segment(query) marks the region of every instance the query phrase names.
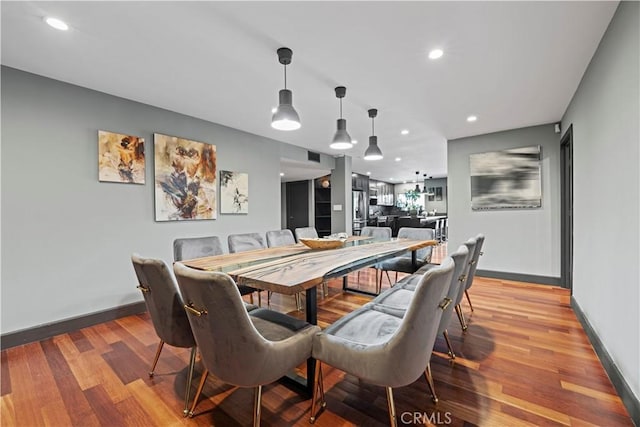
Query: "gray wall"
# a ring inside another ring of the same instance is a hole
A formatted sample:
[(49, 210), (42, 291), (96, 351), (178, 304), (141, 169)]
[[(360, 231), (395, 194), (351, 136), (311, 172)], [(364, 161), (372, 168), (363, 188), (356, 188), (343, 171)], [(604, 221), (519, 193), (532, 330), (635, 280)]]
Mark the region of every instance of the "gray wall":
[[(2, 72), (2, 157), (1, 161), (2, 235), (2, 334), (141, 300), (129, 256), (134, 252), (171, 261), (173, 238), (219, 234), (225, 242), (228, 234), (240, 232), (262, 232), (280, 228), (280, 143), (216, 124), (3, 67)], [(219, 215), (217, 220), (154, 223), (153, 132), (179, 136), (216, 144), (219, 169), (249, 172), (250, 213), (246, 215)], [(97, 133), (99, 129), (144, 136), (147, 159), (146, 185), (133, 185), (97, 182)]]
[[(484, 255), (479, 262), (479, 269), (492, 271), (535, 275), (556, 278), (560, 278), (560, 196), (559, 135), (554, 132), (554, 126), (549, 124), (453, 140), (448, 142), (448, 188), (449, 192), (448, 213), (449, 247), (456, 247), (469, 237), (484, 233), (486, 238), (483, 250)], [(469, 161), (470, 154), (528, 146), (539, 144), (542, 148), (542, 207), (535, 209), (502, 210), (490, 211), (472, 211), (471, 204)]]
[(638, 308), (640, 304), (640, 244), (640, 215), (639, 132), (640, 102), (639, 72), (640, 8), (639, 2), (621, 2), (562, 120), (563, 131), (573, 124), (574, 160), (574, 251), (573, 294), (591, 325), (628, 382), (636, 397), (640, 399), (640, 320)]

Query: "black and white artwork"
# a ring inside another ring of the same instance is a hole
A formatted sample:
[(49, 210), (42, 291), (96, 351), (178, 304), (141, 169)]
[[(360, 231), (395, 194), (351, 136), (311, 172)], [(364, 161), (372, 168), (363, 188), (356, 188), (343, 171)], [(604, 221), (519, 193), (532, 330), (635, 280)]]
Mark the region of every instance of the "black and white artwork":
[(470, 154), (471, 200), (472, 210), (541, 208), (541, 149), (539, 145), (500, 151), (474, 154)]
[(248, 214), (248, 205), (249, 201), (248, 192), (248, 174), (244, 173), (227, 171), (221, 171), (220, 174), (220, 210), (222, 214)]

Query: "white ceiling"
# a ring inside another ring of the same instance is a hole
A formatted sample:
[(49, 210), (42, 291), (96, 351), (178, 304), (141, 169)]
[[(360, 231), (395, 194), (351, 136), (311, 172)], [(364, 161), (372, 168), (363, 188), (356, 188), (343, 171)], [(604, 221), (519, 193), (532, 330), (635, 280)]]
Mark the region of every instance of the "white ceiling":
[[(350, 135), (360, 142), (345, 154), (352, 156), (354, 172), (371, 172), (374, 178), (396, 182), (415, 179), (415, 170), (438, 177), (447, 175), (445, 140), (560, 120), (617, 6), (617, 2), (267, 2), (2, 2), (0, 11), (2, 16), (2, 64), (243, 130), (324, 153), (339, 154), (329, 148), (339, 111), (333, 88), (339, 84), (348, 87), (343, 107)], [(270, 128), (271, 109), (277, 104), (277, 91), (283, 87), (283, 67), (277, 61), (276, 49), (285, 45), (293, 50), (293, 63), (287, 67), (288, 86), (293, 92), (294, 105), (301, 117), (302, 128), (291, 133)], [(378, 108), (375, 130), (385, 159), (368, 163), (362, 159), (371, 130), (368, 108)], [(41, 21), (49, 14), (64, 20), (72, 27), (67, 33), (54, 30)], [(438, 46), (445, 54), (437, 61), (428, 60), (427, 53)], [(478, 115), (478, 122), (466, 123), (467, 115)], [(403, 128), (411, 131), (406, 137), (399, 134)], [(283, 168), (296, 166), (284, 161)]]

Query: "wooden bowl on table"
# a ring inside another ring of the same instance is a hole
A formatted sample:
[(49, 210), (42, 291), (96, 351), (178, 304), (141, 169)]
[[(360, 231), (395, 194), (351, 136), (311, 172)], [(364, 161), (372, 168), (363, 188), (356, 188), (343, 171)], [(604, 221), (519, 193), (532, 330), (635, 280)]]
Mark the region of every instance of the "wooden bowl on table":
[(312, 249), (334, 249), (339, 248), (344, 246), (344, 240), (340, 239), (311, 238), (300, 238), (299, 241), (308, 247)]

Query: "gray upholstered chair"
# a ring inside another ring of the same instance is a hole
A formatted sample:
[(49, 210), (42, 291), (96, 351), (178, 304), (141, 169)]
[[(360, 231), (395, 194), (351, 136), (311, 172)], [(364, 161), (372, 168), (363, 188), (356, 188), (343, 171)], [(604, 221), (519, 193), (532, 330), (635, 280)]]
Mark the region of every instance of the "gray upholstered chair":
[[(378, 227), (364, 226), (361, 231), (360, 236), (365, 237), (370, 237), (376, 239), (381, 239), (390, 240), (392, 236), (392, 227)], [(377, 265), (374, 266), (376, 277), (376, 291), (378, 287), (378, 275), (379, 271)], [(358, 270), (357, 278), (358, 283), (360, 279), (360, 270)]]
[[(184, 238), (178, 238), (174, 240), (173, 245), (174, 261), (179, 261), (209, 256), (220, 255), (224, 253), (221, 242), (218, 236), (205, 236), (207, 237)], [(249, 295), (251, 303), (253, 303), (253, 293), (259, 291), (256, 289), (248, 286), (238, 285), (241, 295)]]
[[(438, 329), (437, 334), (442, 334), (448, 347), (450, 357), (454, 360), (455, 354), (449, 338), (447, 329), (454, 311), (455, 302), (459, 296), (462, 287), (465, 282), (469, 266), (469, 250), (466, 245), (462, 245), (450, 255), (454, 262), (454, 271), (449, 288), (447, 292), (447, 296), (453, 303), (443, 312)], [(399, 309), (406, 309), (409, 305), (415, 293), (414, 292), (423, 275), (431, 269), (438, 268), (439, 265), (429, 264), (429, 269), (422, 269), (412, 275), (407, 277), (396, 284), (393, 288), (389, 289), (378, 296), (371, 302)]]
[(433, 269), (424, 275), (416, 287), (413, 298), (405, 313), (379, 304), (370, 303), (342, 318), (314, 337), (312, 355), (318, 362), (316, 369), (316, 385), (313, 396), (310, 422), (315, 422), (318, 391), (323, 407), (324, 401), (322, 382), (322, 362), (353, 375), (368, 383), (386, 387), (390, 421), (393, 426), (397, 425), (392, 388), (405, 386), (415, 381), (424, 372), (435, 401), (437, 401), (430, 370), (429, 358), (433, 348), (442, 312), (451, 302), (445, 298), (450, 284), (454, 266), (453, 260), (447, 258), (439, 268)]
[[(302, 227), (300, 228), (296, 228), (294, 231), (296, 239), (299, 242), (301, 238), (318, 238), (317, 230), (313, 227)], [(326, 281), (323, 281), (322, 286), (324, 296), (328, 296), (328, 285)]]
[(471, 265), (465, 286), (465, 294), (468, 302), (472, 311), (474, 311), (468, 292), (471, 286), (472, 286), (480, 256), (483, 255), (482, 248), (485, 238), (484, 234), (478, 234), (475, 238), (477, 242), (473, 256), (471, 259)]
[(303, 227), (299, 228), (295, 228), (294, 232), (295, 234), (296, 239), (299, 243), (301, 237), (302, 238), (318, 238), (318, 234), (315, 228), (316, 227)]
[(228, 244), (230, 253), (235, 253), (258, 249), (267, 248), (264, 238), (258, 233), (244, 233), (242, 234), (232, 234), (228, 236)]
[(205, 237), (183, 238), (176, 238), (173, 243), (173, 247), (174, 261), (179, 261), (203, 257), (209, 256), (220, 255), (224, 253), (219, 237), (215, 236), (207, 236)]
[[(379, 269), (385, 272), (389, 281), (390, 285), (393, 285), (389, 276), (388, 271), (396, 271), (396, 282), (397, 280), (397, 272), (414, 273), (417, 269), (430, 262), (433, 247), (429, 246), (416, 251), (416, 262), (417, 266), (413, 266), (411, 252), (402, 255), (382, 262), (377, 265)], [(429, 228), (412, 228), (402, 227), (398, 233), (398, 238), (402, 238), (420, 240), (434, 240), (434, 230)], [(379, 279), (377, 293), (380, 293), (382, 285), (382, 273)]]
[(161, 352), (165, 343), (179, 348), (191, 348), (191, 354), (185, 396), (185, 406), (183, 412), (186, 417), (188, 413), (189, 395), (196, 357), (196, 343), (173, 275), (164, 261), (158, 259), (144, 258), (134, 253), (131, 258), (138, 281), (138, 287), (141, 291), (156, 333), (160, 340), (149, 374), (152, 377)]
[[(277, 247), (281, 246), (294, 245), (296, 242), (292, 232), (288, 229), (284, 229), (280, 230), (266, 231), (266, 238), (268, 247)], [(299, 311), (302, 310), (301, 297), (302, 293), (296, 293), (295, 296), (296, 306)]]
[(202, 362), (206, 369), (199, 384), (189, 415), (192, 415), (209, 373), (224, 382), (241, 387), (255, 387), (253, 426), (258, 426), (260, 422), (261, 397), (262, 385), (268, 384), (283, 376), (310, 357), (313, 337), (320, 329), (301, 320), (263, 308), (247, 312), (244, 307), (236, 285), (232, 278), (224, 273), (201, 271), (189, 268), (180, 263), (174, 263), (174, 269), (184, 301), (195, 340), (200, 350)]
[[(232, 234), (228, 236), (228, 245), (230, 253), (234, 253), (243, 252), (251, 250), (262, 249), (267, 247), (264, 238), (258, 233), (244, 233), (240, 234)], [(261, 306), (261, 291), (252, 287), (258, 294), (258, 305)]]

